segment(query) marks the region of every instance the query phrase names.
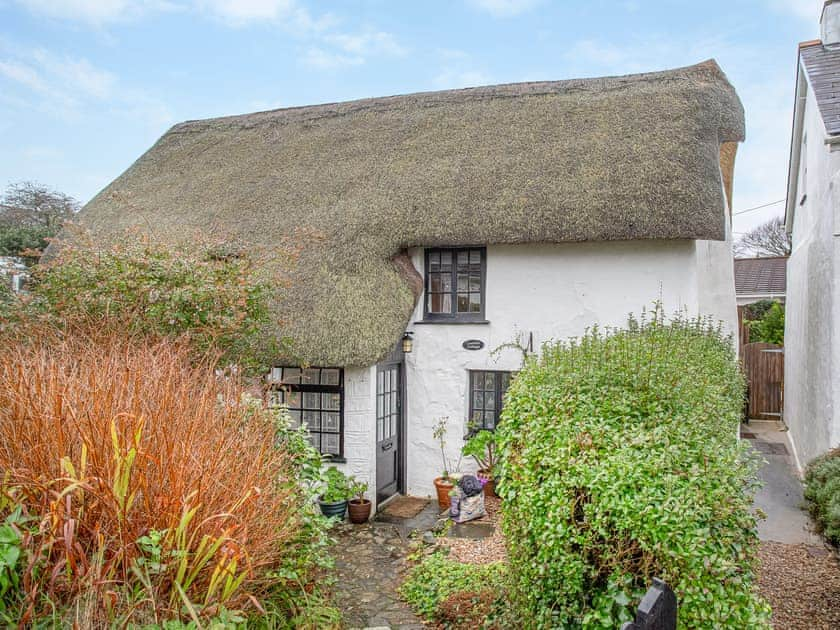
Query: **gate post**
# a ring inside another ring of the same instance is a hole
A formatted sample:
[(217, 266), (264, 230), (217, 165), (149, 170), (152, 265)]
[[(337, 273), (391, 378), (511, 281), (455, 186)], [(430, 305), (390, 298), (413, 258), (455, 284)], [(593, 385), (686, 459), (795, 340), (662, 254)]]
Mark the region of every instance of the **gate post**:
[(627, 622), (623, 625), (621, 630), (676, 630), (677, 624), (677, 600), (674, 592), (666, 583), (658, 578), (654, 578), (653, 583), (640, 602), (636, 614), (635, 622)]

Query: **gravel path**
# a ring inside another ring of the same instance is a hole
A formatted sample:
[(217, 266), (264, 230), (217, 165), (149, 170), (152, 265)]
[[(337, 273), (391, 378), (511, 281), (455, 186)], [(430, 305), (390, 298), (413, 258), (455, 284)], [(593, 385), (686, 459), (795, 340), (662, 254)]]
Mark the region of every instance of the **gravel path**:
[(840, 626), (840, 564), (832, 552), (821, 546), (791, 545), (774, 542), (762, 542), (760, 550), (759, 589), (773, 609), (773, 626), (780, 630), (837, 630)]

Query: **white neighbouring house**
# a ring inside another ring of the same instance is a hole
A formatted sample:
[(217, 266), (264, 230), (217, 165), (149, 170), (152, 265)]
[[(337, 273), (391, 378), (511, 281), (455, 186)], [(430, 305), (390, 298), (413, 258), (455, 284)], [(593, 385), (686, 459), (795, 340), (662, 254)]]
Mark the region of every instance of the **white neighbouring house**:
[[(661, 300), (667, 312), (681, 308), (718, 319), (734, 332), (736, 319), (729, 204), (735, 149), (743, 137), (743, 110), (736, 93), (714, 60), (686, 68), (622, 77), (502, 85), (288, 109), (178, 124), (81, 211), (78, 222), (103, 240), (120, 238), (127, 228), (151, 230), (159, 237), (183, 244), (198, 230), (222, 238), (234, 250), (270, 249), (285, 240), (300, 245), (300, 255), (275, 304), (289, 345), (270, 376), (272, 401), (288, 403), (295, 417), (308, 426), (313, 441), (346, 471), (369, 483), (371, 497), (380, 502), (397, 493), (429, 495), (442, 466), (431, 428), (439, 417), (449, 416), (448, 452), (456, 462), (470, 418), (491, 429), (495, 424), (509, 377), (522, 366), (522, 352), (504, 345), (516, 341), (534, 349), (547, 340), (579, 335), (592, 325), (623, 325), (628, 315)], [(412, 351), (403, 354), (400, 341), (409, 333)]]
[(793, 128), (786, 208), (786, 228), (792, 236), (792, 251), (788, 262), (786, 307), (784, 419), (788, 426), (800, 468), (822, 453), (840, 444), (840, 285), (840, 122), (840, 1), (824, 3), (821, 19), (821, 39), (799, 45)]

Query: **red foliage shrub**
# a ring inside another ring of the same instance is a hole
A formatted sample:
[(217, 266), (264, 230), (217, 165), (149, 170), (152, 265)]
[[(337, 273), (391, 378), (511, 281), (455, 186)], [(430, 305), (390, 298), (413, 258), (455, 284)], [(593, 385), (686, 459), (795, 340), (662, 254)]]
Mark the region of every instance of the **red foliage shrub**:
[(242, 400), (243, 386), (234, 380), (217, 376), (211, 361), (196, 365), (187, 347), (173, 341), (124, 341), (116, 337), (94, 338), (41, 331), (38, 339), (4, 340), (0, 368), (0, 518), (16, 513), (21, 549), (19, 600), (5, 612), (25, 623), (50, 612), (52, 605), (70, 611), (88, 627), (126, 620), (139, 623), (179, 617), (215, 614), (221, 605), (238, 610), (257, 603), (269, 582), (268, 571), (279, 564), (297, 534), (303, 496), (294, 479), (294, 457), (274, 444), (273, 416)]

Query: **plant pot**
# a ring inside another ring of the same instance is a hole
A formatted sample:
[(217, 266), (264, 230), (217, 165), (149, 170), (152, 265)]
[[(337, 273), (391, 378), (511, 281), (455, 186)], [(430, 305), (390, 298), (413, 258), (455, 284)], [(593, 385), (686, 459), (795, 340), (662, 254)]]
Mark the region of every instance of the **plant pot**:
[(349, 519), (351, 523), (358, 524), (363, 524), (369, 520), (372, 505), (370, 500), (364, 499), (360, 501), (359, 499), (354, 499), (349, 501)]
[(441, 510), (448, 510), (450, 507), (450, 501), (449, 492), (455, 486), (450, 480), (439, 477), (433, 480), (437, 494), (438, 503)]
[(495, 480), (491, 471), (481, 469), (477, 471), (477, 477), (480, 479), (485, 480), (484, 488), (483, 488), (485, 497), (499, 497), (495, 490)]
[(336, 517), (343, 520), (347, 508), (348, 502), (345, 500), (329, 503), (319, 500), (319, 504), (322, 514), (326, 517)]

